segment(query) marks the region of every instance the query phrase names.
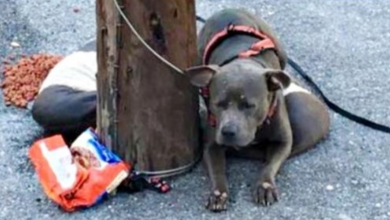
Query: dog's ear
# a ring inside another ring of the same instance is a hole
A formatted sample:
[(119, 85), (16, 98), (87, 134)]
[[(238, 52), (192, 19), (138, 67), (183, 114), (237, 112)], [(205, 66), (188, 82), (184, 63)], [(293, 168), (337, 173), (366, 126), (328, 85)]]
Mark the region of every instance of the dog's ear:
[(215, 65), (205, 65), (203, 66), (199, 66), (191, 67), (185, 70), (184, 72), (187, 77), (189, 77), (191, 83), (196, 86), (199, 87), (203, 87), (208, 85), (212, 78), (217, 72), (219, 68), (219, 66)]
[(291, 81), (291, 79), (289, 75), (283, 71), (281, 70), (267, 70), (265, 74), (268, 88), (269, 91), (275, 91), (279, 89), (286, 88), (290, 85)]

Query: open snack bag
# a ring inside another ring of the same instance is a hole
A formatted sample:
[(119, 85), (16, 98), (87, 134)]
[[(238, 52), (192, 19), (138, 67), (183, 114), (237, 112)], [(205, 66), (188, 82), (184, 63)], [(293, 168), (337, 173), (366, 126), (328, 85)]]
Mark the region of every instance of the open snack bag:
[(114, 191), (129, 174), (129, 167), (107, 148), (99, 142), (99, 139), (93, 129), (86, 129), (72, 144), (70, 149), (65, 143), (61, 135), (57, 135), (36, 141), (29, 150), (29, 156), (34, 166), (40, 182), (46, 195), (66, 211), (70, 212), (80, 208), (91, 207), (104, 199), (109, 194)]

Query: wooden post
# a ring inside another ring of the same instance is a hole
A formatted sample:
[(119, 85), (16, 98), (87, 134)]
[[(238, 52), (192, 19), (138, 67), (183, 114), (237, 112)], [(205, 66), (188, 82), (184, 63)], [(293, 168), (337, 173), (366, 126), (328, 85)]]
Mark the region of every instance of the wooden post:
[[(107, 146), (128, 162), (136, 162), (139, 170), (157, 171), (177, 168), (191, 163), (199, 155), (198, 90), (192, 86), (187, 79), (162, 62), (143, 45), (120, 16), (112, 0), (97, 0), (97, 9), (98, 77), (98, 130)], [(196, 37), (195, 4), (194, 0), (173, 0), (167, 1), (145, 0), (117, 0), (126, 16), (149, 45), (157, 52), (179, 68), (184, 69), (194, 64), (196, 53)]]

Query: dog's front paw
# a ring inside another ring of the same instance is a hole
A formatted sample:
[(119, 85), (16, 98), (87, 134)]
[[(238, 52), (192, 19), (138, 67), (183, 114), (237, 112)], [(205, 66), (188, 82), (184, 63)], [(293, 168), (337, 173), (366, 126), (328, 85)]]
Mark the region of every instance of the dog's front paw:
[(273, 204), (278, 201), (278, 193), (275, 184), (268, 182), (262, 182), (258, 184), (255, 190), (254, 197), (256, 203), (259, 204), (266, 206), (269, 206)]
[(214, 190), (216, 191), (212, 192), (207, 202), (206, 208), (210, 210), (210, 211), (217, 212), (223, 211), (227, 209), (228, 197), (228, 193), (226, 192), (222, 192), (218, 190)]

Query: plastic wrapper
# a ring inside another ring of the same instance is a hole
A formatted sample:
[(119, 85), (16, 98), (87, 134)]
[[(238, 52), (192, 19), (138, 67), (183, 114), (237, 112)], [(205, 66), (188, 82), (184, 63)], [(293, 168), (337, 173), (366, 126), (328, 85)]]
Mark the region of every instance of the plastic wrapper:
[(130, 167), (124, 163), (121, 159), (100, 143), (97, 135), (92, 129), (88, 129), (79, 136), (72, 144), (70, 149), (65, 143), (61, 135), (57, 135), (36, 141), (29, 151), (29, 156), (34, 166), (41, 185), (46, 195), (66, 211), (70, 212), (80, 208), (90, 207), (100, 202), (104, 199), (119, 186), (124, 179), (128, 176)]

